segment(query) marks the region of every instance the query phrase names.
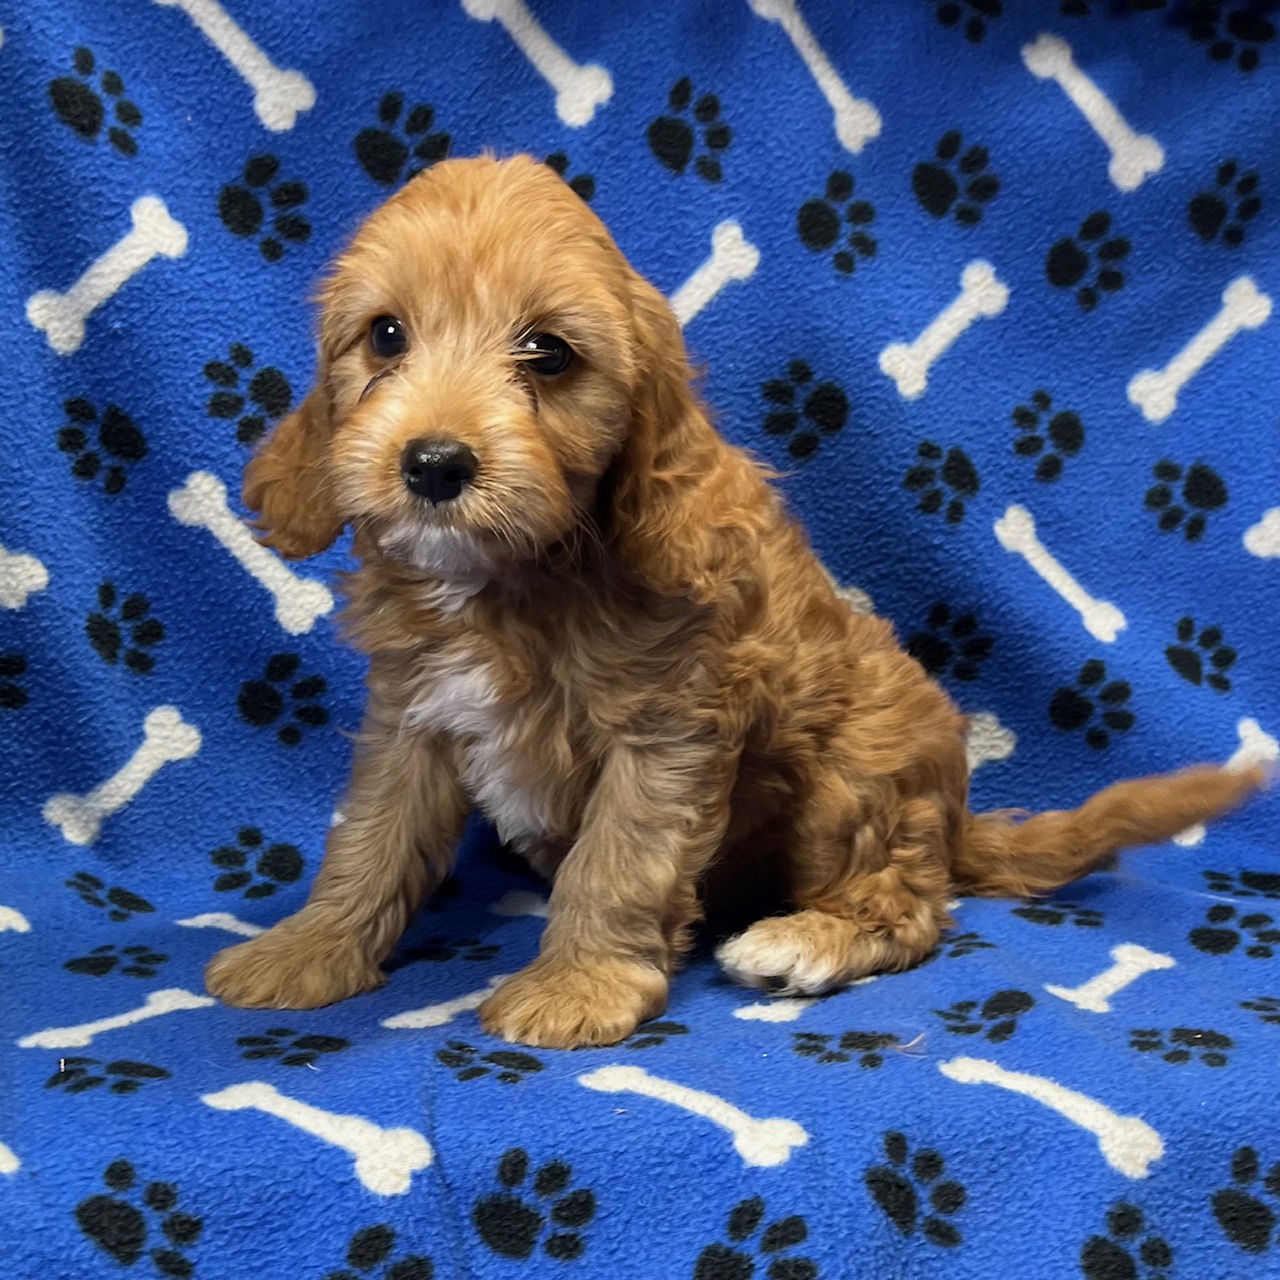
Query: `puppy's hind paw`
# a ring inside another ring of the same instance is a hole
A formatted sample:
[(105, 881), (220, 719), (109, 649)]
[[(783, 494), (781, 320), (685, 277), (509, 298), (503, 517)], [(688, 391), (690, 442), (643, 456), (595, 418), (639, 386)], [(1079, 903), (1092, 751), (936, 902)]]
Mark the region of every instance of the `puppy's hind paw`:
[(743, 933), (723, 942), (716, 952), (717, 959), (728, 976), (742, 985), (763, 990), (775, 996), (820, 995), (844, 984), (850, 977), (823, 938), (807, 927), (799, 915), (760, 920)]

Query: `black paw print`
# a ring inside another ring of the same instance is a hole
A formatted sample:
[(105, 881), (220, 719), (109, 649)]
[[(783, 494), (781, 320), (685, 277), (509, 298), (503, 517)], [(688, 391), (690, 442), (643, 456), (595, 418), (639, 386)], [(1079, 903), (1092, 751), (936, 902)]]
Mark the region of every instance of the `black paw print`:
[(1280, 1162), (1275, 1163), (1260, 1182), (1261, 1169), (1257, 1151), (1253, 1147), (1245, 1146), (1236, 1150), (1231, 1160), (1231, 1175), (1234, 1185), (1217, 1191), (1211, 1196), (1211, 1206), (1221, 1229), (1232, 1243), (1252, 1253), (1264, 1253), (1274, 1239), (1277, 1216), (1275, 1209), (1261, 1197), (1266, 1194), (1273, 1202), (1280, 1201)]
[(77, 1056), (60, 1058), (58, 1071), (45, 1082), (45, 1088), (60, 1088), (67, 1093), (81, 1093), (109, 1083), (110, 1092), (121, 1095), (135, 1092), (149, 1081), (171, 1078), (171, 1072), (151, 1064), (127, 1060), (117, 1060), (104, 1065), (95, 1058)]
[(478, 939), (470, 937), (455, 939), (448, 939), (440, 935), (432, 935), (417, 943), (404, 947), (400, 953), (399, 960), (401, 964), (416, 961), (443, 963), (458, 959), (470, 962), (486, 962), (495, 958), (500, 952), (500, 945), (483, 943)]
[(114, 665), (123, 657), (124, 665), (133, 672), (147, 674), (155, 668), (155, 657), (144, 650), (153, 647), (163, 640), (165, 633), (164, 624), (149, 616), (150, 602), (146, 596), (135, 593), (120, 600), (114, 584), (105, 581), (98, 587), (97, 598), (99, 609), (87, 614), (85, 630), (92, 647), (105, 662)]
[(264, 200), (276, 211), (271, 222), (272, 234), (264, 235), (259, 245), (263, 258), (275, 262), (283, 256), (287, 243), (303, 243), (310, 237), (311, 225), (300, 211), (309, 196), (307, 185), (299, 181), (275, 182), (281, 166), (278, 158), (268, 153), (251, 157), (244, 166), (242, 182), (225, 185), (220, 192), (218, 208), (222, 224), (234, 235), (247, 238), (255, 237), (263, 228), (267, 215)]
[[(123, 1195), (136, 1189), (136, 1171), (129, 1161), (122, 1159), (114, 1162), (104, 1171), (103, 1182), (115, 1195), (95, 1195), (76, 1205), (75, 1216), (80, 1229), (89, 1240), (123, 1266), (132, 1266), (141, 1258), (156, 1225), (174, 1248), (158, 1247), (150, 1250), (150, 1259), (162, 1275), (184, 1280), (194, 1274), (194, 1264), (180, 1251), (195, 1245), (203, 1230), (203, 1219), (176, 1209), (180, 1194), (173, 1183), (148, 1182), (140, 1195), (146, 1214)], [(149, 1224), (148, 1216), (156, 1220)]]
[(906, 650), (933, 678), (947, 674), (960, 681), (971, 682), (979, 678), (982, 666), (990, 654), (994, 642), (992, 638), (979, 633), (977, 618), (971, 611), (956, 615), (948, 603), (937, 603), (927, 616), (928, 630), (915, 632), (907, 639)]
[[(396, 1248), (396, 1231), (388, 1224), (379, 1224), (357, 1231), (350, 1240), (346, 1254), (346, 1262), (354, 1271), (344, 1269), (327, 1274), (323, 1280), (359, 1280), (355, 1272), (365, 1275), (377, 1267), (388, 1262)], [(382, 1280), (434, 1280), (435, 1265), (427, 1255), (412, 1254), (403, 1257), (392, 1263), (381, 1274)]]
[(112, 943), (92, 949), (86, 956), (74, 958), (64, 963), (63, 968), (71, 972), (88, 976), (103, 977), (118, 969), (121, 974), (134, 977), (149, 978), (156, 976), (159, 967), (168, 961), (169, 957), (138, 944), (126, 946), (119, 949)]
[[(1012, 420), (1019, 433), (1013, 444), (1013, 451), (1017, 456), (1039, 458), (1034, 475), (1038, 481), (1050, 483), (1061, 477), (1065, 457), (1076, 457), (1085, 443), (1084, 427), (1078, 415), (1069, 409), (1052, 412), (1052, 399), (1046, 391), (1038, 389), (1030, 397), (1031, 403), (1018, 405), (1012, 412)], [(1045, 453), (1046, 438), (1051, 451)]]
[(1280, 998), (1266, 996), (1263, 996), (1240, 1002), (1240, 1007), (1254, 1013), (1260, 1021), (1270, 1025), (1280, 1026)]
[[(653, 119), (647, 130), (648, 146), (659, 162), (676, 174), (683, 174), (692, 158), (695, 172), (708, 182), (719, 183), (723, 177), (720, 156), (732, 142), (732, 130), (720, 117), (721, 105), (717, 95), (706, 93), (693, 102), (693, 86), (689, 77), (682, 77), (671, 89), (668, 99), (669, 110), (673, 113)], [(700, 133), (704, 150), (694, 159)], [(688, 119), (692, 103), (692, 122)]]
[(1204, 953), (1218, 956), (1229, 954), (1243, 941), (1242, 930), (1253, 938), (1252, 943), (1245, 948), (1245, 954), (1252, 959), (1268, 959), (1273, 957), (1275, 945), (1280, 944), (1280, 929), (1272, 927), (1275, 922), (1272, 916), (1264, 913), (1250, 913), (1238, 917), (1235, 908), (1226, 904), (1215, 904), (1208, 909), (1205, 916), (1206, 924), (1192, 930), (1188, 938), (1192, 946)]
[(457, 1079), (463, 1081), (482, 1078), (495, 1071), (497, 1080), (506, 1084), (520, 1083), (529, 1076), (541, 1072), (544, 1066), (541, 1060), (529, 1053), (513, 1050), (498, 1050), (481, 1055), (477, 1047), (460, 1040), (448, 1040), (445, 1048), (436, 1052), (436, 1058), (444, 1065), (454, 1071)]
[(972, 930), (944, 937), (933, 951), (920, 962), (922, 966), (933, 962), (941, 958), (963, 958), (979, 950), (996, 948), (996, 944), (989, 942)]
[(1168, 0), (1062, 0), (1060, 11), (1064, 16), (1089, 17), (1092, 3), (1099, 3), (1104, 10), (1112, 15), (1122, 15), (1135, 12), (1165, 9)]
[(87, 47), (79, 47), (74, 51), (73, 64), (76, 75), (54, 79), (48, 86), (49, 97), (57, 117), (79, 136), (88, 141), (96, 141), (105, 119), (106, 109), (102, 94), (112, 101), (115, 124), (108, 127), (106, 137), (119, 153), (129, 156), (136, 155), (138, 148), (133, 132), (142, 123), (142, 113), (133, 102), (123, 97), (124, 85), (118, 73), (112, 70), (103, 71), (99, 79), (100, 94), (88, 81), (95, 71), (96, 62), (93, 53)]
[[(365, 128), (355, 137), (354, 148), (357, 160), (370, 178), (383, 185), (392, 185), (404, 178), (411, 178), (449, 155), (452, 138), (447, 132), (433, 131), (435, 108), (428, 104), (419, 104), (410, 109), (402, 124), (400, 119), (404, 104), (404, 94), (390, 91), (380, 101), (378, 111), (381, 128)], [(403, 134), (392, 131), (402, 127)]]
[[(1236, 650), (1224, 644), (1222, 630), (1215, 626), (1206, 627), (1197, 634), (1194, 618), (1184, 617), (1177, 623), (1176, 634), (1179, 644), (1166, 647), (1165, 655), (1170, 665), (1185, 680), (1196, 685), (1206, 684), (1218, 692), (1227, 693), (1232, 687), (1226, 673), (1234, 664), (1238, 656)], [(1212, 668), (1206, 675), (1201, 650)]]
[(883, 1063), (885, 1050), (899, 1046), (899, 1037), (892, 1033), (849, 1031), (841, 1034), (833, 1048), (833, 1035), (811, 1032), (793, 1032), (793, 1050), (797, 1054), (823, 1064), (850, 1062), (856, 1058), (863, 1069), (878, 1069)]
[[(1116, 264), (1124, 260), (1130, 252), (1130, 242), (1124, 237), (1107, 238), (1112, 228), (1111, 215), (1104, 211), (1095, 211), (1082, 222), (1076, 237), (1063, 237), (1052, 246), (1046, 258), (1046, 273), (1050, 283), (1059, 288), (1076, 288), (1076, 299), (1083, 311), (1092, 311), (1100, 299), (1100, 291), (1110, 293), (1119, 290), (1125, 284), (1125, 277)], [(1094, 274), (1087, 284), (1080, 284), (1092, 270)]]
[(980, 485), (979, 474), (964, 450), (952, 447), (944, 455), (942, 447), (932, 441), (923, 441), (915, 451), (920, 461), (908, 470), (902, 483), (909, 491), (921, 493), (916, 509), (927, 514), (934, 514), (942, 510), (948, 489), (952, 495), (946, 503), (945, 521), (954, 524), (964, 520), (966, 500), (970, 500), (978, 493)]
[(1228, 62), (1233, 60), (1241, 71), (1251, 72), (1259, 66), (1261, 48), (1275, 39), (1275, 28), (1254, 5), (1229, 9), (1224, 0), (1190, 0), (1181, 13), (1176, 15), (1177, 20), (1186, 25), (1188, 35), (1193, 42), (1207, 45), (1208, 56), (1214, 61)]
[(216, 419), (238, 419), (236, 434), (239, 443), (253, 445), (265, 434), (267, 427), (288, 412), (292, 401), (292, 389), (285, 375), (277, 368), (269, 366), (258, 369), (243, 388), (240, 381), (254, 364), (253, 352), (244, 344), (236, 342), (230, 346), (228, 361), (214, 360), (204, 364), (204, 377), (218, 389), (209, 396), (207, 414)]
[[(808, 1228), (804, 1218), (798, 1215), (778, 1219), (767, 1225), (753, 1244), (752, 1239), (763, 1225), (766, 1208), (765, 1200), (758, 1196), (740, 1202), (731, 1209), (727, 1217), (726, 1234), (733, 1245), (713, 1243), (701, 1251), (695, 1264), (693, 1280), (747, 1280), (756, 1274), (756, 1265), (768, 1262), (767, 1274), (771, 1280), (816, 1280), (820, 1273), (817, 1265), (810, 1259), (788, 1253), (808, 1239)], [(756, 1257), (732, 1245), (742, 1246), (760, 1252)]]
[(16, 710), (26, 705), (29, 700), (28, 692), (17, 681), (27, 673), (27, 660), (25, 656), (16, 652), (0, 653), (0, 709)]
[(1221, 236), (1222, 243), (1230, 247), (1238, 247), (1245, 238), (1245, 224), (1260, 212), (1262, 201), (1256, 193), (1259, 179), (1256, 172), (1250, 171), (1240, 174), (1237, 162), (1233, 159), (1222, 163), (1217, 170), (1215, 190), (1198, 192), (1188, 205), (1188, 219), (1192, 228), (1203, 241), (1209, 243)]
[[(1153, 478), (1158, 482), (1147, 490), (1144, 500), (1145, 507), (1160, 514), (1156, 523), (1161, 532), (1172, 532), (1182, 528), (1186, 541), (1199, 541), (1206, 528), (1207, 513), (1225, 506), (1228, 500), (1227, 486), (1219, 475), (1203, 463), (1194, 462), (1187, 469), (1168, 459), (1161, 459), (1152, 469)], [(1175, 500), (1175, 487), (1181, 481), (1181, 502), (1196, 510), (1188, 519), (1186, 508)]]
[[(788, 450), (798, 461), (807, 458), (816, 451), (823, 436), (835, 436), (846, 424), (849, 408), (848, 397), (841, 387), (829, 380), (810, 386), (813, 376), (810, 364), (798, 358), (788, 364), (786, 378), (769, 380), (762, 387), (762, 395), (771, 406), (763, 422), (763, 429), (770, 435), (788, 437)], [(798, 404), (797, 399), (802, 393), (803, 401)]]
[[(1140, 1280), (1163, 1280), (1163, 1274), (1173, 1263), (1173, 1251), (1163, 1238), (1154, 1234), (1146, 1234), (1147, 1228), (1143, 1213), (1136, 1205), (1118, 1201), (1107, 1214), (1107, 1236), (1094, 1235), (1087, 1239), (1081, 1249), (1080, 1264), (1085, 1280)], [(1146, 1270), (1140, 1273), (1135, 1258), (1135, 1252)]]
[[(255, 827), (244, 827), (238, 831), (236, 845), (221, 845), (210, 854), (210, 863), (223, 870), (212, 885), (216, 892), (242, 891), (245, 899), (259, 899), (273, 895), (281, 885), (294, 883), (303, 875), (305, 863), (297, 847), (287, 843), (276, 843), (262, 849), (264, 840), (261, 830)], [(253, 871), (247, 869), (250, 858), (256, 858)], [(255, 881), (255, 874), (263, 878)]]
[[(930, 1149), (919, 1150), (911, 1160), (908, 1139), (901, 1132), (891, 1131), (884, 1136), (884, 1150), (890, 1164), (876, 1166), (867, 1170), (864, 1180), (875, 1202), (902, 1234), (910, 1238), (919, 1225), (925, 1237), (935, 1244), (946, 1247), (957, 1247), (964, 1239), (955, 1224), (948, 1220), (962, 1209), (968, 1197), (962, 1184), (953, 1180), (940, 1181), (945, 1170), (945, 1161), (938, 1151)], [(921, 1204), (927, 1193), (928, 1206)]]
[(690, 1029), (680, 1022), (662, 1020), (646, 1022), (632, 1035), (623, 1042), (624, 1047), (634, 1050), (640, 1050), (664, 1045), (670, 1038), (687, 1035)]
[(595, 193), (595, 179), (591, 175), (581, 174), (571, 178), (566, 177), (570, 167), (569, 157), (564, 151), (558, 151), (546, 157), (544, 163), (564, 179), (569, 187), (585, 202), (590, 203)]
[(145, 899), (119, 886), (106, 887), (102, 880), (88, 872), (80, 871), (63, 883), (74, 890), (86, 904), (102, 909), (108, 909), (108, 918), (117, 922), (129, 920), (136, 914), (151, 913), (155, 911), (154, 906)]
[(1280, 900), (1280, 873), (1245, 870), (1236, 876), (1216, 871), (1202, 871), (1209, 892), (1244, 898), (1261, 897)]
[(1095, 909), (1083, 908), (1075, 904), (1055, 901), (1050, 903), (1028, 905), (1012, 909), (1012, 914), (1033, 923), (1051, 926), (1060, 926), (1068, 922), (1076, 927), (1090, 928), (1101, 927), (1104, 922), (1104, 915)]
[[(989, 155), (985, 146), (973, 145), (962, 152), (963, 140), (960, 131), (950, 130), (941, 137), (935, 150), (935, 160), (916, 164), (912, 177), (912, 186), (919, 205), (934, 218), (945, 218), (950, 213), (960, 225), (974, 225), (981, 221), (985, 206), (997, 195), (1000, 185), (998, 177), (988, 170)], [(952, 172), (953, 163), (959, 176)]]
[[(1069, 733), (1084, 729), (1085, 741), (1097, 751), (1109, 747), (1112, 733), (1126, 733), (1135, 723), (1135, 714), (1126, 707), (1132, 692), (1128, 682), (1121, 680), (1107, 681), (1105, 662), (1092, 658), (1081, 667), (1075, 688), (1059, 687), (1052, 697), (1049, 707), (1049, 719), (1054, 726)], [(1099, 704), (1102, 708), (1099, 723), (1093, 723)]]
[(933, 1011), (944, 1020), (945, 1029), (951, 1033), (965, 1035), (982, 1035), (991, 1043), (1002, 1043), (1016, 1032), (1019, 1018), (1034, 1007), (1035, 1001), (1028, 993), (1018, 990), (1001, 990), (992, 995), (979, 1007), (977, 1001), (968, 1000), (955, 1003), (946, 1010)]
[[(63, 402), (68, 423), (59, 430), (56, 439), (60, 451), (73, 455), (71, 473), (79, 480), (92, 481), (102, 472), (104, 492), (111, 495), (120, 494), (125, 484), (127, 469), (147, 456), (148, 448), (145, 437), (129, 416), (113, 404), (108, 404), (99, 422), (97, 411), (87, 399), (74, 398)], [(90, 426), (97, 425), (98, 441), (96, 451), (90, 443)], [(102, 457), (104, 453), (116, 462), (109, 463), (104, 470)]]
[(1171, 1030), (1168, 1035), (1157, 1029), (1135, 1029), (1130, 1031), (1130, 1047), (1140, 1052), (1160, 1054), (1164, 1061), (1174, 1064), (1185, 1064), (1197, 1058), (1205, 1065), (1212, 1067), (1223, 1067), (1228, 1065), (1227, 1051), (1234, 1048), (1234, 1042), (1229, 1036), (1210, 1030), (1178, 1027)]
[(250, 1035), (237, 1038), (236, 1043), (243, 1050), (240, 1056), (247, 1060), (275, 1059), (282, 1065), (292, 1067), (311, 1067), (320, 1055), (340, 1052), (350, 1047), (350, 1042), (343, 1038), (317, 1034), (299, 1034), (293, 1029), (278, 1027), (269, 1029), (260, 1035)]
[(572, 1175), (571, 1165), (560, 1160), (549, 1162), (534, 1173), (532, 1191), (543, 1204), (531, 1204), (521, 1197), (529, 1170), (529, 1157), (523, 1149), (512, 1148), (501, 1157), (496, 1176), (504, 1190), (479, 1199), (472, 1209), (472, 1221), (481, 1240), (493, 1252), (508, 1258), (525, 1259), (530, 1257), (549, 1223), (552, 1232), (542, 1239), (543, 1250), (552, 1258), (564, 1261), (581, 1257), (587, 1244), (579, 1232), (595, 1218), (596, 1197), (589, 1189), (568, 1190)]
[[(287, 700), (293, 703), (292, 721), (281, 725), (275, 735), (283, 745), (296, 746), (302, 742), (303, 727), (314, 728), (328, 724), (329, 712), (315, 700), (327, 692), (327, 681), (321, 676), (312, 674), (294, 682), (300, 663), (300, 656), (292, 653), (278, 653), (269, 658), (264, 670), (265, 678), (243, 682), (238, 697), (238, 706), (241, 716), (249, 723), (257, 727), (266, 727), (276, 723), (285, 712)], [(288, 684), (287, 694), (281, 690)]]
[[(835, 248), (833, 263), (840, 273), (850, 276), (856, 269), (859, 259), (872, 259), (879, 249), (876, 239), (862, 228), (869, 226), (877, 216), (874, 206), (866, 200), (851, 201), (855, 188), (855, 179), (847, 171), (834, 171), (828, 177), (824, 197), (809, 199), (800, 209), (797, 216), (797, 230), (802, 243), (811, 251), (824, 252)], [(853, 229), (846, 239), (842, 238), (843, 224), (847, 221)], [(842, 214), (838, 206), (845, 206)]]
[(963, 20), (965, 37), (972, 43), (979, 43), (985, 37), (987, 21), (1000, 16), (1002, 11), (1001, 0), (943, 0), (935, 6), (935, 15), (942, 26), (950, 28), (959, 26)]

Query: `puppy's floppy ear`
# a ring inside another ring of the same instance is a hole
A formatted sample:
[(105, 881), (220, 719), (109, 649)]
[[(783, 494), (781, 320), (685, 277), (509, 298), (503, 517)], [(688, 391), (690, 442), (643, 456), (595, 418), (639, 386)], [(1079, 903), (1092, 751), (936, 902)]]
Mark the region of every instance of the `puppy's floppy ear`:
[(753, 559), (758, 549), (760, 528), (774, 501), (757, 466), (744, 454), (729, 447), (715, 431), (691, 390), (691, 374), (678, 322), (663, 296), (637, 274), (631, 278), (632, 316), (637, 345), (638, 372), (630, 432), (615, 466), (612, 538), (619, 559), (655, 591), (708, 604), (730, 588), (736, 575)]
[(259, 448), (245, 469), (242, 494), (246, 506), (260, 514), (255, 526), (262, 532), (259, 540), (293, 560), (319, 554), (333, 543), (344, 524), (335, 509), (329, 488), (328, 457), (330, 433), (330, 408), (322, 382), (310, 392), (303, 404), (283, 419)]

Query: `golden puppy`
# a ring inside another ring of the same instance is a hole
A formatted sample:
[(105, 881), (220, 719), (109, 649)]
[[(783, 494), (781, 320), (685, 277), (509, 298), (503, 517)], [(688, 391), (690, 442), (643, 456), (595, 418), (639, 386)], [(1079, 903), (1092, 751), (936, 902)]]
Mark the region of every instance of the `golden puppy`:
[(234, 1005), (308, 1009), (369, 990), (414, 911), (449, 872), (466, 814), (476, 805), (554, 886), (540, 956), (481, 1006), (484, 1027), (511, 1041), (558, 1048), (616, 1042), (665, 1008), (669, 978), (700, 915), (703, 885), (780, 872), (794, 913), (761, 919), (718, 952), (734, 978), (781, 993), (820, 993), (873, 971), (906, 969), (928, 955), (948, 923), (945, 901), (955, 892), (1013, 895), (1044, 892), (1083, 874), (1124, 845), (1160, 840), (1229, 809), (1261, 782), (1261, 772), (1203, 769), (1114, 785), (1077, 810), (1029, 818), (968, 814), (963, 717), (877, 618), (855, 615), (840, 599), (759, 464), (718, 436), (694, 395), (679, 326), (663, 297), (631, 269), (596, 215), (550, 170), (525, 158), (448, 160), (412, 181), (365, 222), (324, 288), (317, 386), (249, 463), (244, 492), (268, 543), (290, 558), (318, 554), (350, 523), (360, 566), (346, 581), (348, 633), (370, 658), (367, 711), (349, 792), (306, 907), (256, 939), (219, 953), (206, 972), (209, 992)]

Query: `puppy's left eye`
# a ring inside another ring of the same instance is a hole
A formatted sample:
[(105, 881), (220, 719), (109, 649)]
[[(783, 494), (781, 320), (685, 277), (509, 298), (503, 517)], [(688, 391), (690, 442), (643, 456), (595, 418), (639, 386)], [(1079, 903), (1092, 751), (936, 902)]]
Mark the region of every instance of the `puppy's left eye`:
[(553, 376), (564, 372), (576, 357), (572, 347), (563, 338), (547, 333), (535, 333), (522, 340), (518, 347), (524, 366), (543, 376)]

